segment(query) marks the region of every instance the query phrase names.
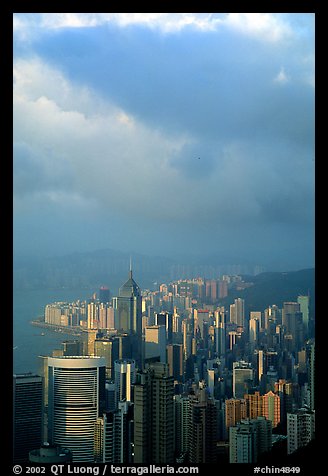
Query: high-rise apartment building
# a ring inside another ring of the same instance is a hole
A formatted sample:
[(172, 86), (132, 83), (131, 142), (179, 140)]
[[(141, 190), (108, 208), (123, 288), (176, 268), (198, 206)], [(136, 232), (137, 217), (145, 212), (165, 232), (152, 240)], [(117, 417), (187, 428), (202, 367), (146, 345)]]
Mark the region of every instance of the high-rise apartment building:
[(169, 372), (170, 376), (173, 376), (174, 380), (181, 381), (183, 380), (184, 370), (183, 361), (184, 363), (183, 356), (183, 344), (168, 344), (167, 347), (167, 362), (169, 366)]
[(254, 421), (257, 427), (257, 440), (258, 454), (259, 456), (263, 453), (269, 452), (272, 448), (272, 421), (268, 419), (264, 416), (258, 416)]
[(285, 329), (285, 338), (287, 345), (288, 350), (296, 352), (302, 347), (304, 334), (303, 329), (303, 315), (301, 311), (301, 307), (300, 303), (296, 302), (284, 302), (283, 306), (282, 315), (282, 323)]
[(225, 400), (225, 426), (227, 430), (232, 426), (236, 426), (239, 422), (247, 417), (247, 403), (245, 399), (237, 399), (234, 398)]
[(195, 335), (198, 331), (203, 339), (205, 335), (205, 330), (204, 328), (209, 321), (209, 310), (207, 309), (195, 309), (193, 310), (194, 318), (194, 331)]
[(257, 381), (260, 385), (261, 383), (261, 381), (265, 372), (265, 364), (264, 351), (262, 350), (258, 350), (257, 355)]
[(205, 295), (207, 299), (208, 302), (212, 302), (212, 303), (216, 302), (219, 296), (218, 281), (215, 279), (207, 279), (209, 280), (205, 280)]
[(83, 347), (80, 341), (78, 340), (67, 340), (62, 342), (63, 354), (65, 356), (81, 355), (83, 352)]
[(163, 311), (159, 313), (155, 313), (154, 318), (155, 316), (155, 325), (161, 325), (165, 326), (167, 343), (172, 343), (173, 322), (173, 314), (169, 312), (165, 312)]
[(280, 421), (285, 424), (287, 420), (287, 414), (293, 412), (296, 408), (294, 396), (294, 386), (292, 382), (289, 382), (283, 379), (279, 379), (275, 384), (274, 393), (280, 397)]
[(311, 410), (315, 410), (315, 344), (316, 343), (312, 342), (309, 347), (309, 353), (307, 362), (308, 384), (308, 405)]
[(263, 349), (257, 351), (256, 356), (257, 354), (257, 381), (260, 385), (260, 388), (265, 390), (266, 386), (267, 374), (268, 371), (278, 371), (278, 352), (271, 350), (261, 350)]
[(173, 379), (169, 374), (168, 364), (156, 363), (149, 368), (150, 375), (152, 411), (151, 412), (151, 452), (152, 456), (151, 461), (162, 463), (172, 463), (174, 451), (174, 430), (173, 407), (173, 398), (174, 392)]
[(272, 427), (275, 428), (280, 422), (281, 416), (280, 401), (280, 397), (276, 394), (271, 391), (262, 396), (262, 401), (263, 411), (262, 415), (272, 422)]
[(191, 345), (193, 334), (192, 327), (192, 323), (193, 321), (188, 319), (184, 319), (182, 322), (182, 326), (183, 344), (183, 350), (184, 360), (186, 360), (191, 354)]
[(137, 374), (137, 380), (134, 389), (134, 463), (162, 463), (169, 464), (174, 462), (174, 427), (173, 408), (174, 382), (173, 377), (169, 377), (169, 369), (167, 364), (159, 362), (155, 362), (149, 366), (146, 371)]
[(92, 301), (87, 304), (87, 329), (98, 329), (99, 312), (99, 308), (98, 307), (94, 301)]
[(298, 296), (297, 301), (300, 305), (300, 310), (302, 314), (302, 318), (303, 326), (304, 337), (307, 338), (309, 335), (309, 296), (307, 295), (302, 295)]
[(95, 329), (87, 328), (89, 329), (84, 329), (82, 332), (82, 340), (81, 338), (83, 349), (83, 355), (86, 356), (94, 356), (95, 354), (95, 341), (97, 337), (98, 331), (99, 330)]
[(230, 322), (234, 322), (237, 326), (244, 327), (245, 325), (245, 303), (244, 299), (240, 298), (236, 298), (231, 306), (230, 304)]
[(229, 463), (256, 463), (260, 454), (270, 450), (272, 446), (272, 425), (270, 420), (268, 420), (264, 417), (257, 417), (259, 418), (248, 420), (243, 420), (235, 426), (229, 428)]
[(244, 397), (246, 402), (247, 410), (247, 417), (251, 419), (254, 419), (258, 417), (263, 415), (263, 401), (262, 397), (258, 391), (256, 391), (252, 394), (245, 394)]
[(144, 356), (145, 360), (150, 359), (158, 358), (162, 362), (166, 362), (166, 330), (164, 325), (156, 325), (152, 326), (145, 326), (144, 349)]
[(136, 379), (136, 362), (132, 359), (123, 359), (119, 360), (116, 360), (114, 364), (115, 393), (116, 406), (118, 409), (118, 403), (121, 401), (132, 402), (133, 398), (133, 385)]
[(94, 344), (94, 355), (100, 357), (104, 357), (106, 362), (106, 377), (109, 379), (114, 379), (114, 362), (119, 359), (119, 339), (116, 337), (100, 337), (95, 339)]
[(275, 305), (271, 305), (273, 306), (270, 306), (264, 310), (264, 320), (262, 328), (262, 330), (268, 330), (270, 326), (270, 323), (274, 323), (276, 325), (280, 325), (281, 323), (281, 310)]
[(48, 436), (49, 442), (69, 449), (73, 453), (73, 462), (94, 462), (94, 454), (95, 425), (98, 417), (102, 415), (105, 408), (105, 359), (101, 357), (77, 357), (70, 357), (48, 358), (48, 376), (49, 380), (48, 389), (49, 394), (48, 405)]
[(306, 405), (293, 413), (287, 413), (287, 453), (290, 454), (298, 449), (307, 445), (310, 441), (314, 439), (315, 431), (315, 412), (308, 407)]
[(13, 379), (13, 452), (14, 462), (23, 464), (29, 462), (29, 452), (41, 446), (43, 434), (43, 384), (41, 376), (30, 373), (24, 374), (14, 374)]
[(106, 286), (101, 286), (99, 289), (99, 299), (100, 303), (109, 303), (110, 301), (110, 291), (108, 287)]
[(196, 392), (195, 395), (190, 396), (190, 413), (188, 437), (188, 457), (189, 463), (193, 463), (197, 464), (202, 463), (212, 463), (216, 461), (216, 446), (217, 424), (217, 410), (214, 403), (214, 399), (210, 398), (204, 388)]
[(250, 363), (243, 361), (233, 362), (233, 398), (243, 398), (245, 393), (248, 393), (249, 388), (253, 385), (253, 381), (254, 377), (252, 367)]
[(255, 317), (251, 315), (249, 322), (249, 342), (252, 350), (254, 350), (258, 344), (260, 327), (260, 321), (258, 317)]
[(224, 298), (228, 296), (228, 284), (226, 280), (219, 280), (218, 285), (218, 290), (219, 298)]
[(226, 346), (226, 338), (225, 325), (222, 321), (216, 325), (214, 329), (214, 333), (215, 351), (218, 356), (222, 356), (225, 354)]
[(272, 421), (272, 427), (275, 428), (280, 422), (281, 417), (280, 400), (280, 396), (270, 391), (264, 395), (260, 395), (260, 392), (256, 391), (255, 390), (254, 394), (245, 394), (244, 396), (247, 406), (247, 418), (254, 419), (260, 416), (264, 416), (268, 420)]
[(190, 399), (188, 395), (174, 395), (174, 414), (175, 436), (175, 454), (178, 456), (186, 455), (188, 450), (188, 437), (190, 414)]
[(105, 412), (102, 417), (98, 418), (96, 423), (95, 440), (95, 462), (106, 462), (131, 464), (133, 460), (133, 405), (131, 402), (121, 401), (115, 411)]
[(244, 420), (236, 425), (229, 428), (229, 463), (253, 463), (257, 461), (258, 454), (257, 453), (257, 430), (255, 425), (251, 424), (249, 420)]

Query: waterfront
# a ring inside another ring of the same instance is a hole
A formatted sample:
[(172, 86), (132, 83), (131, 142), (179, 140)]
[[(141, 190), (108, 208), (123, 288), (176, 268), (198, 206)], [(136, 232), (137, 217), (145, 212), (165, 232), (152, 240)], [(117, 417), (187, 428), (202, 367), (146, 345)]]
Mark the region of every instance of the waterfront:
[(61, 342), (72, 337), (63, 333), (59, 333), (46, 329), (41, 329), (32, 325), (30, 321), (34, 320), (44, 315), (44, 308), (46, 304), (57, 301), (66, 301), (71, 302), (80, 299), (82, 300), (87, 299), (97, 290), (93, 289), (62, 289), (40, 290), (14, 290), (13, 295), (13, 369), (14, 373), (39, 372), (39, 355), (50, 355), (52, 350), (61, 348)]

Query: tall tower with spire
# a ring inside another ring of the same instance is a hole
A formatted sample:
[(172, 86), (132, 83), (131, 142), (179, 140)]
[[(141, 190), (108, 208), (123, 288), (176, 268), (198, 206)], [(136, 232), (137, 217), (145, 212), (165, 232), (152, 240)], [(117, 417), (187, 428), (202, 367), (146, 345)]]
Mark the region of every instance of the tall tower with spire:
[[(119, 296), (113, 298), (114, 316), (114, 324), (118, 332), (127, 334), (135, 337), (138, 341), (138, 348), (141, 347), (142, 331), (142, 297), (140, 288), (133, 278), (131, 258), (128, 279), (119, 289)], [(134, 354), (133, 358), (140, 360)]]

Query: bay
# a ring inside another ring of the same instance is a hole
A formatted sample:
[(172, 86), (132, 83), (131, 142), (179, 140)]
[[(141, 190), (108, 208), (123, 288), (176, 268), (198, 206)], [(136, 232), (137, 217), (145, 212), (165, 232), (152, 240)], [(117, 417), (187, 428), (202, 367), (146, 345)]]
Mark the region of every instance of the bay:
[(91, 297), (93, 293), (98, 290), (92, 289), (74, 289), (60, 288), (62, 289), (22, 290), (14, 289), (13, 294), (13, 373), (39, 373), (41, 360), (37, 356), (44, 355), (51, 355), (53, 350), (62, 348), (61, 341), (72, 339), (72, 336), (49, 331), (45, 329), (31, 325), (30, 321), (44, 315), (44, 309), (47, 304), (57, 301), (63, 301), (72, 302), (78, 300), (85, 300)]

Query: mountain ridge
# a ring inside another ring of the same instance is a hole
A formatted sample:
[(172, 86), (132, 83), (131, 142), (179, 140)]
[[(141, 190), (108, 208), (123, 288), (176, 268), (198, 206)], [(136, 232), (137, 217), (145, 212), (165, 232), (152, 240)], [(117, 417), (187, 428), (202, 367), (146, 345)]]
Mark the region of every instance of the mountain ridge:
[[(13, 269), (14, 287), (18, 289), (83, 288), (93, 288), (97, 289), (102, 285), (107, 285), (114, 292), (126, 281), (130, 265), (130, 258), (132, 258), (133, 276), (142, 289), (158, 289), (158, 285), (176, 280), (197, 277), (203, 277), (209, 279), (218, 278), (224, 274), (236, 274), (241, 275), (243, 280), (254, 283), (250, 288), (238, 291), (236, 295), (234, 289), (229, 295), (229, 299), (246, 296), (250, 301), (250, 305), (257, 306), (258, 298), (252, 304), (254, 289), (256, 289), (269, 299), (271, 294), (270, 287), (280, 288), (280, 293), (284, 296), (290, 295), (291, 300), (299, 288), (300, 293), (307, 293), (307, 287), (311, 287), (311, 294), (314, 294), (314, 267), (296, 271), (265, 271), (254, 275), (255, 269), (262, 269), (257, 265), (243, 264), (239, 265), (235, 264), (230, 265), (216, 261), (214, 257), (212, 264), (209, 257), (205, 257), (203, 264), (197, 256), (193, 262), (184, 262), (177, 259), (158, 256), (150, 256), (134, 252), (124, 252), (111, 249), (105, 249), (87, 252), (75, 252), (67, 255), (42, 258), (15, 257)], [(273, 301), (268, 304), (278, 304)]]

